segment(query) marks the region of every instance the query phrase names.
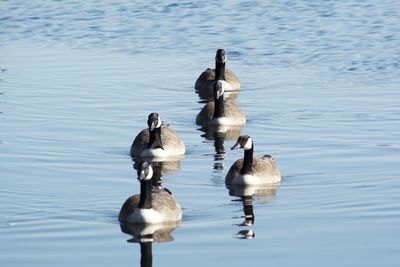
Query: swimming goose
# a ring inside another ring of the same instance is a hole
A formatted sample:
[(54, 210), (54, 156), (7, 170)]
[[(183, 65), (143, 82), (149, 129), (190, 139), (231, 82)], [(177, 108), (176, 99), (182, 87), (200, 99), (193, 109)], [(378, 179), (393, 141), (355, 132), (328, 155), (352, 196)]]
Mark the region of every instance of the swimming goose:
[(140, 183), (140, 193), (132, 196), (126, 200), (121, 209), (119, 215), (119, 221), (122, 223), (156, 224), (163, 223), (167, 223), (180, 221), (182, 217), (182, 213), (181, 208), (169, 191), (152, 186), (152, 182), (153, 170), (151, 164), (147, 162), (143, 162), (140, 166), (137, 172)]
[(223, 82), (224, 89), (228, 92), (234, 91), (238, 91), (240, 88), (240, 83), (238, 77), (230, 70), (225, 68), (227, 57), (224, 49), (218, 49), (216, 53), (215, 62), (215, 69), (208, 68), (203, 72), (201, 74), (197, 80), (195, 84), (195, 88), (197, 91), (208, 90), (211, 94), (212, 90), (212, 86), (215, 81), (220, 80)]
[(213, 101), (208, 102), (202, 109), (196, 118), (196, 122), (198, 125), (209, 126), (222, 125), (237, 126), (244, 125), (246, 121), (244, 114), (240, 111), (239, 107), (232, 101), (224, 101), (224, 88), (221, 81), (218, 81), (213, 84)]
[(270, 155), (265, 155), (261, 157), (253, 156), (254, 146), (253, 141), (251, 137), (247, 135), (244, 135), (239, 137), (235, 145), (231, 149), (244, 148), (244, 158), (239, 159), (232, 165), (227, 174), (224, 182), (228, 185), (267, 185), (277, 183), (281, 181), (281, 176), (280, 172), (277, 167), (275, 162)]
[(175, 131), (165, 125), (161, 123), (161, 119), (158, 113), (151, 113), (148, 117), (148, 129), (144, 129), (137, 135), (132, 144), (130, 153), (131, 157), (152, 158), (160, 158), (174, 156), (182, 156), (185, 152), (185, 146), (181, 139), (176, 135)]

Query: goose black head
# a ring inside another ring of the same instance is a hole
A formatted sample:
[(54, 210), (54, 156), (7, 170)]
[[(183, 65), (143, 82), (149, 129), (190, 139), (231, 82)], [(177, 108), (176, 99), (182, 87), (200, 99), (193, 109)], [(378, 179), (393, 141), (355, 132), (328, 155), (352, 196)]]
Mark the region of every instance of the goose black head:
[(216, 62), (217, 62), (222, 64), (226, 62), (227, 58), (226, 53), (225, 55), (225, 50), (223, 49), (218, 49), (216, 53), (216, 58), (215, 56)]
[(252, 141), (251, 137), (247, 135), (242, 135), (244, 136), (239, 136), (239, 137), (235, 145), (233, 146), (232, 146), (231, 150), (242, 148), (245, 150), (251, 149), (253, 141)]
[(148, 117), (147, 123), (150, 131), (152, 131), (156, 128), (162, 127), (161, 126), (161, 119), (158, 113), (150, 113)]

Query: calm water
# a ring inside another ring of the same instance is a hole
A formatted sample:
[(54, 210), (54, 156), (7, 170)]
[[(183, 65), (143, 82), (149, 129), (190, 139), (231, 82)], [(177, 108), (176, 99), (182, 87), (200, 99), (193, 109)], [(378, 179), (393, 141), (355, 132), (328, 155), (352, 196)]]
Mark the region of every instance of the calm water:
[[(122, 232), (117, 219), (119, 209), (127, 197), (139, 190), (129, 153), (132, 138), (146, 125), (147, 114), (156, 111), (176, 130), (186, 144), (187, 153), (182, 161), (163, 165), (163, 184), (171, 190), (183, 207), (184, 217), (180, 226), (154, 235), (152, 247), (153, 266), (242, 266), (246, 264), (288, 266), (400, 266), (400, 119), (400, 20), (400, 4), (396, 1), (320, 1), (257, 3), (239, 1), (211, 2), (120, 2), (75, 1), (1, 1), (0, 6), (0, 44), (1, 48), (0, 97), (0, 266), (140, 266), (141, 247), (132, 236)], [(236, 101), (249, 120), (240, 133), (253, 136), (256, 154), (273, 154), (283, 175), (282, 183), (274, 188), (265, 188), (251, 199), (246, 198), (246, 212), (252, 209), (256, 220), (252, 226), (244, 226), (244, 207), (239, 192), (230, 192), (223, 184), (228, 167), (244, 152), (230, 150), (238, 131), (216, 141), (195, 126), (195, 117), (203, 105), (194, 91), (194, 82), (202, 70), (212, 65), (216, 49), (221, 47), (227, 49), (229, 66), (240, 77), (242, 89)], [(256, 235), (251, 239), (244, 239), (240, 231), (252, 230)], [(224, 145), (226, 154), (216, 153)]]

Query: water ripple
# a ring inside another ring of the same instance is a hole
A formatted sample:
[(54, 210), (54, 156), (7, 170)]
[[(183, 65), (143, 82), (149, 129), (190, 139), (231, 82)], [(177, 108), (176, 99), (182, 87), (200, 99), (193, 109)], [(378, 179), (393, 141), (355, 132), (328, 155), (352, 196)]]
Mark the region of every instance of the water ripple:
[[(6, 39), (25, 39), (28, 33), (30, 38), (42, 41), (57, 42), (61, 40), (66, 43), (120, 50), (137, 53), (169, 50), (178, 52), (187, 50), (189, 42), (192, 51), (208, 52), (210, 47), (227, 47), (232, 50), (228, 54), (243, 63), (260, 65), (260, 64), (296, 66), (302, 64), (326, 68), (338, 74), (356, 73), (365, 77), (365, 73), (377, 73), (388, 76), (391, 72), (399, 72), (398, 60), (399, 50), (399, 28), (395, 26), (399, 15), (396, 1), (385, 1), (379, 4), (369, 0), (365, 4), (341, 2), (334, 4), (330, 2), (300, 3), (288, 3), (240, 2), (224, 1), (225, 11), (218, 15), (214, 14), (213, 3), (205, 2), (201, 4), (189, 2), (159, 3), (142, 3), (96, 4), (96, 9), (93, 2), (78, 3), (73, 1), (48, 1), (46, 5), (36, 1), (31, 1), (25, 5), (19, 5), (13, 2), (4, 3), (3, 14), (0, 18), (3, 24), (2, 36)], [(231, 17), (242, 22), (239, 24), (232, 24)], [(225, 35), (223, 39), (217, 37), (220, 33)], [(122, 45), (130, 43), (129, 47)]]

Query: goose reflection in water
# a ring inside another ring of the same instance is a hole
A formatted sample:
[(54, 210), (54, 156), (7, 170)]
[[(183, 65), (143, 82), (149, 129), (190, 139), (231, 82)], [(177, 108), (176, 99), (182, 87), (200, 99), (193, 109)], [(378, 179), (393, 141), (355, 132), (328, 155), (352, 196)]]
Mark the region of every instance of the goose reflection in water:
[(224, 168), (223, 161), (225, 157), (225, 151), (224, 142), (227, 140), (236, 140), (240, 135), (242, 127), (240, 126), (204, 126), (197, 130), (204, 132), (201, 136), (207, 140), (214, 140), (215, 153), (214, 158), (215, 163), (214, 164), (214, 170), (223, 170)]
[[(175, 158), (172, 160), (167, 160), (159, 161), (158, 159), (146, 160), (152, 164), (153, 172), (152, 184), (155, 186), (160, 187), (162, 183), (162, 181), (161, 176), (166, 175), (174, 173), (180, 170), (180, 162), (183, 157), (179, 159)], [(143, 161), (142, 159), (136, 158), (132, 160), (134, 161), (133, 167), (136, 171), (140, 165)]]
[(235, 185), (227, 186), (230, 196), (238, 197), (241, 199), (236, 199), (232, 201), (241, 201), (243, 205), (244, 216), (240, 217), (245, 219), (236, 226), (243, 227), (249, 227), (249, 229), (239, 230), (235, 236), (235, 238), (241, 239), (251, 239), (255, 237), (255, 233), (250, 227), (254, 225), (255, 221), (255, 216), (253, 208), (253, 198), (256, 199), (257, 203), (264, 204), (268, 204), (272, 201), (276, 194), (278, 188), (278, 184), (267, 186), (241, 186)]
[[(212, 91), (206, 90), (195, 90), (199, 97), (199, 103), (206, 103), (213, 100), (213, 95)], [(225, 91), (224, 96), (224, 98), (228, 100), (232, 100), (232, 101), (236, 99), (239, 93), (239, 90), (232, 90), (228, 91)]]
[(179, 223), (169, 223), (167, 224), (154, 224), (150, 225), (132, 224), (121, 224), (120, 226), (122, 232), (132, 236), (133, 237), (126, 242), (133, 243), (140, 243), (140, 251), (141, 255), (140, 264), (141, 267), (151, 267), (153, 255), (152, 254), (152, 243), (155, 242), (159, 243), (164, 242), (170, 242), (175, 240), (171, 234), (179, 225)]

